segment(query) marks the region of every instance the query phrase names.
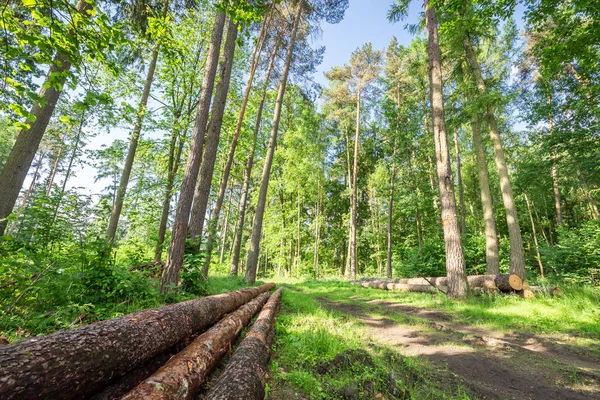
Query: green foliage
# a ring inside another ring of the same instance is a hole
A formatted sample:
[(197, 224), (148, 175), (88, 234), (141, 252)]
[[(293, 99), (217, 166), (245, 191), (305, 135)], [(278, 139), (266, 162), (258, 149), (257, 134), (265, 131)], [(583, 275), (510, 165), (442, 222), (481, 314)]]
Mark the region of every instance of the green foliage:
[(590, 270), (597, 268), (600, 264), (600, 224), (596, 221), (588, 221), (578, 228), (557, 227), (557, 240), (558, 244), (555, 246), (545, 246), (541, 248), (542, 258), (555, 276), (574, 283), (591, 283), (591, 279)]

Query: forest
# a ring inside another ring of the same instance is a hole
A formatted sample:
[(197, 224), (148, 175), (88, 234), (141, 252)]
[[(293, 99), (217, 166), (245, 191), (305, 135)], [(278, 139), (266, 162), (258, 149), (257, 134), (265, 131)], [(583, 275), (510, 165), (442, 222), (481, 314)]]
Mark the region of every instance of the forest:
[[(572, 399), (600, 397), (600, 30), (600, 8), (594, 0), (388, 0), (386, 21), (395, 33), (383, 49), (366, 42), (323, 74), (319, 68), (328, 50), (319, 40), (326, 26), (340, 23), (358, 0), (6, 0), (0, 16), (0, 352), (37, 337), (119, 319), (145, 309), (201, 304), (215, 316), (169, 345), (176, 345), (211, 326), (221, 339), (227, 316), (246, 315), (244, 325), (263, 307), (255, 325), (272, 349), (259, 398), (493, 398)], [(10, 364), (0, 368), (0, 398), (88, 398), (99, 391), (99, 382), (88, 382), (89, 392), (18, 392), (5, 378)], [(230, 293), (254, 293), (233, 308), (211, 308), (210, 297)], [(495, 293), (482, 293), (474, 282), (481, 276), (493, 277)], [(500, 279), (514, 279), (523, 285), (500, 291)], [(286, 289), (268, 297), (269, 281)], [(412, 334), (427, 343), (417, 346), (406, 339)], [(227, 341), (230, 352), (239, 331)]]

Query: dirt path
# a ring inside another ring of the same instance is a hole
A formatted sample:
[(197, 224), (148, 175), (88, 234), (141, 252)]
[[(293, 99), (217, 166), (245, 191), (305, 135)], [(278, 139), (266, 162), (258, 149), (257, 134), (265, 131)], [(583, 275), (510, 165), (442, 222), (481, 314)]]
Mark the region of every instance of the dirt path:
[(318, 299), (324, 307), (352, 315), (364, 324), (372, 340), (392, 348), (406, 356), (418, 356), (461, 380), (466, 388), (477, 397), (485, 399), (530, 399), (535, 400), (600, 399), (600, 360), (592, 354), (586, 354), (568, 343), (568, 338), (548, 335), (536, 335), (528, 333), (503, 334), (468, 325), (453, 322), (450, 316), (442, 311), (417, 308), (395, 303), (380, 301), (367, 301), (354, 297), (355, 302), (335, 302), (327, 298)]

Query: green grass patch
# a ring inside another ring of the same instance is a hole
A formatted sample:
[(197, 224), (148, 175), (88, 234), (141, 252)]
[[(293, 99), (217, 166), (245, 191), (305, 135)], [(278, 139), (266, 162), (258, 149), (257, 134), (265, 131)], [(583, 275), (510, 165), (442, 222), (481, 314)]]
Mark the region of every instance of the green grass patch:
[[(304, 398), (317, 399), (356, 398), (372, 398), (380, 392), (387, 398), (428, 399), (464, 399), (468, 398), (461, 386), (454, 381), (443, 389), (438, 386), (433, 369), (421, 359), (403, 357), (390, 350), (370, 342), (365, 330), (353, 317), (334, 311), (323, 309), (316, 298), (324, 294), (312, 284), (295, 284), (284, 291), (281, 312), (277, 320), (275, 345), (272, 361), (272, 379), (267, 389), (275, 399), (289, 394), (281, 392), (283, 387), (291, 387), (303, 394)], [(335, 292), (336, 282), (328, 281), (333, 286), (324, 285), (320, 288), (331, 293)]]

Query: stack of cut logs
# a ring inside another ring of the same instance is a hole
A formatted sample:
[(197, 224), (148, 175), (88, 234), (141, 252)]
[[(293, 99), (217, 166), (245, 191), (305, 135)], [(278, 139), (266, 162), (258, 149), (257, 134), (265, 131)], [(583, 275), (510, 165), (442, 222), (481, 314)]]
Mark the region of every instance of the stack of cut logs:
[[(527, 298), (532, 297), (534, 293), (542, 293), (547, 294), (560, 295), (560, 289), (556, 287), (552, 287), (530, 286), (525, 282), (516, 274), (498, 274), (496, 275), (478, 275), (468, 276), (467, 279), (469, 286), (473, 291), (489, 294), (496, 292), (515, 292)], [(367, 288), (374, 288), (386, 290), (395, 290), (405, 292), (421, 292), (432, 293), (447, 292), (447, 277), (422, 277), (419, 278), (385, 279), (373, 278), (364, 278), (358, 281), (351, 282)]]
[(0, 399), (28, 399), (32, 398), (61, 399), (187, 399), (196, 398), (211, 372), (227, 352), (231, 351), (232, 344), (254, 315), (261, 311), (254, 323), (231, 357), (219, 377), (212, 380), (202, 398), (209, 399), (262, 399), (276, 316), (279, 310), (282, 288), (269, 295), (275, 285), (271, 283), (260, 286), (197, 299), (139, 312), (66, 331), (25, 340), (0, 348)]

